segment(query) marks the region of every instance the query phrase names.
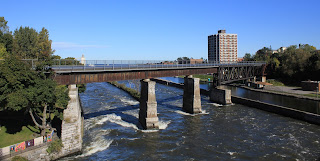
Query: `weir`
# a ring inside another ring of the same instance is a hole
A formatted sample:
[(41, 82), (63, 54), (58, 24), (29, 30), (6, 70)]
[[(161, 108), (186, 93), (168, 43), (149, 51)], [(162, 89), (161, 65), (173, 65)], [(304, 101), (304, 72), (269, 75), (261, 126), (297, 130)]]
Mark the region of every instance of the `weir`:
[(219, 85), (218, 87), (214, 87), (210, 90), (209, 94), (210, 92), (210, 101), (225, 105), (232, 104), (231, 97), (231, 90), (226, 89), (222, 89)]

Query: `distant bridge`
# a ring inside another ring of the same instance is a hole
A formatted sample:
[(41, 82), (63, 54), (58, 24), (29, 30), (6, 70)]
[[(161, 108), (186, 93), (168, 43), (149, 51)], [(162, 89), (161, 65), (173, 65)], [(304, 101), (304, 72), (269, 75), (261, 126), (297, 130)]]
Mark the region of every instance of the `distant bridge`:
[(212, 73), (219, 84), (222, 83), (227, 83), (235, 81), (249, 79), (255, 76), (260, 76), (264, 75), (265, 62), (258, 62), (254, 61), (248, 62), (215, 62), (193, 63), (189, 61), (163, 61), (131, 60), (88, 60), (82, 64), (78, 61), (70, 60), (56, 60), (52, 68), (55, 73), (54, 79), (60, 84), (79, 84), (97, 82), (105, 82), (136, 79), (144, 79), (160, 77), (170, 77), (184, 75), (205, 74)]

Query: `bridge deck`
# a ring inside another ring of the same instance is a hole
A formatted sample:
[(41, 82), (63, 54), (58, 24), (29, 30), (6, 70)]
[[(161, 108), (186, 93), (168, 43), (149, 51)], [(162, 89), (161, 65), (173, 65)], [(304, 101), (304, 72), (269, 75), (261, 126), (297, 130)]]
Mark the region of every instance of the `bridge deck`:
[(213, 63), (191, 64), (164, 64), (160, 63), (140, 64), (100, 64), (60, 65), (53, 65), (52, 68), (56, 74), (54, 79), (60, 84), (79, 84), (95, 82), (103, 82), (124, 80), (135, 79), (143, 79), (161, 77), (169, 77), (183, 75), (205, 74), (210, 73), (217, 73), (219, 68), (224, 67), (245, 67), (249, 66), (254, 67), (259, 67), (265, 64), (264, 62), (255, 62), (223, 63)]

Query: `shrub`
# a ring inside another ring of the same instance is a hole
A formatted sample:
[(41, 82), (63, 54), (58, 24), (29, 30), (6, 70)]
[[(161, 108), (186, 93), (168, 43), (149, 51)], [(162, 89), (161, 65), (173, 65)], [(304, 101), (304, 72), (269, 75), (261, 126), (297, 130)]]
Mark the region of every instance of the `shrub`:
[(18, 156), (14, 156), (16, 157), (13, 157), (11, 161), (27, 161), (29, 160), (24, 157)]
[(59, 139), (55, 140), (49, 145), (49, 146), (47, 150), (48, 153), (50, 154), (54, 153), (62, 151), (61, 150), (63, 146), (64, 148), (62, 141)]

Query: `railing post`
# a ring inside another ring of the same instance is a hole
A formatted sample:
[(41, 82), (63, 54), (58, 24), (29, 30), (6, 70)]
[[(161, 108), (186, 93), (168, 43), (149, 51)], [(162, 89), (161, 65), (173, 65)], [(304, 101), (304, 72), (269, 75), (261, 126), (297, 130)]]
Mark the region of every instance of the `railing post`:
[(113, 61), (113, 71), (114, 69), (114, 59)]
[(104, 69), (105, 71), (106, 64), (106, 60), (104, 60)]

